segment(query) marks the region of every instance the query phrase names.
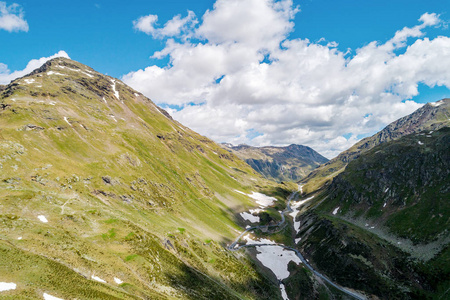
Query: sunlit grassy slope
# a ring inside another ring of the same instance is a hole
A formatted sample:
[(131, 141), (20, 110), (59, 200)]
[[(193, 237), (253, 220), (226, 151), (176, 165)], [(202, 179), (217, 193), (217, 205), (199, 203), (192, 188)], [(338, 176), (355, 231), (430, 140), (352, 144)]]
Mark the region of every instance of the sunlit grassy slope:
[(43, 292), (66, 299), (125, 299), (172, 298), (205, 299), (270, 298), (277, 297), (276, 285), (271, 285), (266, 278), (258, 274), (249, 259), (228, 252), (222, 247), (236, 236), (240, 230), (238, 212), (256, 205), (247, 197), (235, 191), (261, 190), (269, 193), (276, 190), (274, 184), (264, 180), (246, 164), (213, 142), (181, 125), (141, 94), (128, 87), (119, 80), (101, 74), (84, 65), (67, 59), (56, 58), (24, 78), (17, 79), (0, 90), (0, 282), (16, 282), (18, 289), (0, 293), (1, 297), (13, 299), (42, 299)]

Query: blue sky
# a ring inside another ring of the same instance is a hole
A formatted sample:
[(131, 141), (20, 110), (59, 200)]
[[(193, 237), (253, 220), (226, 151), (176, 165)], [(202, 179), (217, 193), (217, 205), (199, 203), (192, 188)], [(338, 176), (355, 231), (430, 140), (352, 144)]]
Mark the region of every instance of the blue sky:
[[(7, 64), (11, 70), (23, 69), (29, 60), (50, 55), (62, 50), (66, 51), (73, 59), (84, 63), (112, 76), (119, 77), (124, 74), (152, 63), (163, 66), (168, 60), (149, 60), (150, 55), (163, 47), (164, 43), (160, 40), (155, 39), (133, 29), (132, 21), (143, 15), (152, 14), (158, 15), (161, 24), (178, 14), (185, 15), (188, 10), (195, 12), (197, 16), (202, 16), (207, 9), (212, 9), (214, 0), (196, 0), (134, 1), (128, 2), (112, 0), (106, 1), (93, 1), (85, 0), (71, 1), (51, 0), (29, 1), (6, 1), (7, 6), (13, 3), (20, 4), (25, 12), (25, 18), (29, 25), (29, 32), (10, 33), (0, 29), (0, 41), (7, 41), (0, 49), (0, 62)], [(373, 40), (386, 41), (397, 30), (405, 26), (415, 25), (419, 16), (426, 12), (434, 12), (442, 15), (443, 19), (449, 19), (450, 2), (445, 0), (414, 0), (402, 1), (374, 0), (365, 1), (353, 0), (295, 0), (294, 5), (300, 6), (301, 11), (296, 15), (294, 31), (289, 36), (293, 38), (306, 38), (316, 42), (322, 37), (329, 41), (339, 42), (339, 49), (344, 51), (348, 48), (356, 49)], [(431, 30), (431, 35), (442, 34), (450, 35), (448, 31)]]
[[(264, 144), (278, 144), (303, 143), (315, 147), (330, 157), (349, 146), (359, 138), (374, 132), (389, 122), (417, 108), (416, 103), (423, 103), (450, 96), (447, 82), (449, 75), (442, 72), (430, 75), (428, 70), (397, 82), (398, 76), (370, 95), (367, 86), (351, 87), (352, 91), (323, 90), (322, 85), (333, 85), (334, 77), (320, 82), (328, 73), (301, 76), (281, 63), (285, 59), (297, 60), (302, 51), (332, 57), (330, 68), (345, 69), (348, 62), (356, 56), (358, 49), (364, 49), (374, 57), (381, 52), (371, 52), (370, 42), (382, 45), (390, 41), (396, 33), (406, 27), (419, 29), (420, 35), (412, 35), (391, 51), (384, 52), (393, 65), (401, 64), (409, 45), (416, 55), (423, 49), (445, 50), (450, 32), (448, 28), (450, 3), (446, 0), (414, 0), (404, 1), (366, 0), (306, 0), (302, 1), (248, 0), (238, 2), (234, 0), (113, 1), (18, 0), (14, 1), (0, 1), (3, 17), (6, 10), (26, 21), (27, 26), (13, 30), (3, 28), (0, 14), (0, 64), (0, 74), (24, 69), (30, 60), (49, 57), (62, 49), (73, 59), (88, 65), (101, 72), (119, 78), (139, 90), (170, 111), (177, 119), (196, 130), (220, 142)], [(207, 46), (228, 53), (255, 53), (247, 59), (224, 57), (228, 65), (237, 64), (233, 67), (213, 66), (218, 70), (206, 76), (201, 60), (186, 59), (177, 62), (177, 55), (185, 58), (192, 49), (201, 50)], [(187, 17), (189, 11), (193, 12), (195, 24), (186, 26), (179, 34), (157, 36), (148, 30), (163, 29), (167, 21), (179, 14), (181, 19)], [(262, 81), (269, 67), (271, 72), (292, 72), (292, 80), (280, 76), (277, 80), (287, 87), (302, 86), (288, 95), (264, 90), (270, 83)], [(240, 30), (253, 25), (262, 27), (257, 32), (280, 28), (271, 35), (263, 36), (257, 41)], [(157, 22), (147, 24), (147, 30), (133, 25), (140, 17), (157, 16)], [(157, 80), (163, 88), (182, 91), (178, 93), (152, 88), (151, 80)], [(433, 14), (436, 23), (425, 24), (425, 19), (419, 20), (425, 13)], [(207, 118), (215, 113), (220, 124), (212, 127)], [(349, 76), (348, 80), (359, 80), (349, 74), (336, 72), (336, 76)], [(359, 110), (351, 112), (356, 105), (348, 105), (353, 101), (359, 101)], [(287, 116), (295, 108), (306, 113)], [(236, 50), (230, 43), (229, 38), (242, 47)], [(252, 14), (267, 14), (268, 18), (259, 19)], [(151, 56), (164, 49), (166, 53), (156, 58)], [(264, 61), (257, 57), (264, 52), (269, 59)], [(180, 74), (192, 72), (196, 72), (183, 79)], [(256, 61), (259, 70), (249, 71)], [(377, 104), (390, 106), (384, 112)], [(386, 98), (393, 86), (396, 92)], [(220, 23), (221, 18), (229, 18), (226, 23)], [(247, 85), (242, 84), (243, 77), (249, 81)], [(415, 84), (419, 93), (411, 92)], [(436, 41), (429, 45), (421, 40)], [(273, 107), (266, 113), (262, 107)], [(190, 84), (183, 83), (199, 76)], [(349, 118), (349, 123), (336, 120)], [(340, 54), (343, 58), (340, 66), (338, 61)], [(243, 90), (242, 94), (234, 94), (238, 90)], [(276, 47), (287, 41), (286, 46)], [(262, 88), (253, 90), (260, 83)], [(218, 83), (217, 78), (226, 78)], [(272, 96), (263, 97), (259, 93)], [(282, 131), (286, 134), (275, 134)]]

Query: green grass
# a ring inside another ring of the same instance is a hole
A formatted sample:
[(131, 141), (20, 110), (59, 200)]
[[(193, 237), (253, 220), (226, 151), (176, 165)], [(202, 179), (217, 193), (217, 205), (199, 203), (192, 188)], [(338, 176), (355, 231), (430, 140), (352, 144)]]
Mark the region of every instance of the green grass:
[[(30, 250), (39, 260), (57, 262), (67, 268), (67, 285), (73, 280), (86, 288), (86, 293), (104, 293), (104, 296), (92, 296), (65, 287), (61, 284), (47, 285), (56, 297), (86, 299), (145, 298), (171, 297), (189, 299), (205, 298), (209, 295), (222, 298), (268, 298), (273, 287), (255, 271), (250, 260), (227, 253), (222, 246), (236, 237), (236, 230), (243, 229), (236, 223), (235, 214), (243, 207), (255, 205), (250, 199), (233, 191), (257, 191), (259, 186), (276, 189), (276, 184), (263, 179), (247, 165), (211, 141), (191, 131), (162, 115), (150, 101), (134, 97), (134, 91), (120, 84), (119, 93), (125, 105), (116, 100), (112, 93), (110, 78), (98, 76), (93, 79), (83, 78), (82, 73), (72, 72), (70, 80), (53, 76), (33, 77), (46, 87), (36, 95), (33, 85), (22, 85), (10, 95), (0, 95), (1, 102), (13, 108), (0, 111), (0, 164), (0, 197), (2, 204), (0, 236), (23, 252)], [(18, 283), (29, 282), (26, 294), (35, 298), (41, 281), (37, 276), (27, 276), (34, 262), (24, 260), (14, 278)], [(109, 282), (106, 286), (88, 279), (93, 272)], [(25, 124), (34, 124), (45, 128), (39, 131), (22, 131)], [(127, 283), (119, 286), (112, 283), (113, 276), (121, 277)], [(45, 215), (50, 222), (44, 224), (36, 218), (40, 214)], [(71, 67), (88, 68), (69, 61)], [(109, 114), (114, 114), (118, 122), (113, 121)], [(112, 180), (108, 183), (102, 179), (107, 176)], [(193, 287), (192, 278), (199, 280)], [(35, 268), (47, 268), (38, 263)], [(68, 118), (70, 125), (65, 122), (64, 117)], [(47, 101), (56, 101), (54, 106)], [(157, 138), (162, 133), (164, 140)], [(2, 264), (8, 263), (0, 258)]]

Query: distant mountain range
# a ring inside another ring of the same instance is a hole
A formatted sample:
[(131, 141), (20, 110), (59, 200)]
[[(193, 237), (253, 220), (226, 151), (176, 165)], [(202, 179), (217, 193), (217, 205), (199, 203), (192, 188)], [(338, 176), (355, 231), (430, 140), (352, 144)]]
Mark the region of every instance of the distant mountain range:
[(255, 170), (267, 178), (278, 182), (285, 181), (298, 181), (303, 178), (320, 165), (327, 162), (329, 160), (309, 147), (295, 144), (284, 147), (275, 147), (271, 146), (261, 147), (254, 147), (247, 145), (242, 145), (234, 146), (230, 144), (222, 144), (223, 147), (233, 153), (240, 158), (245, 161)]

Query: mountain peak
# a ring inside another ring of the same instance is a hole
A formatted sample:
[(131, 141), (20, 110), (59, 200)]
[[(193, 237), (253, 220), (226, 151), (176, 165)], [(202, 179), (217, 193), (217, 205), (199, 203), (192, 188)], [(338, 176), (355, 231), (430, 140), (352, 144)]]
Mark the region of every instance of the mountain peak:
[(40, 67), (36, 69), (29, 74), (23, 77), (27, 77), (40, 74), (43, 75), (45, 72), (47, 76), (55, 75), (57, 76), (72, 75), (76, 72), (79, 75), (87, 77), (92, 78), (97, 75), (98, 76), (104, 76), (91, 68), (83, 64), (73, 60), (66, 58), (62, 57), (58, 57), (50, 60), (46, 62)]

